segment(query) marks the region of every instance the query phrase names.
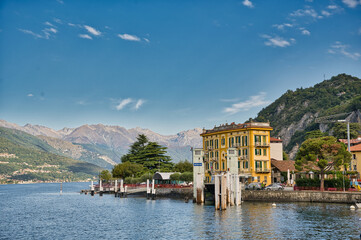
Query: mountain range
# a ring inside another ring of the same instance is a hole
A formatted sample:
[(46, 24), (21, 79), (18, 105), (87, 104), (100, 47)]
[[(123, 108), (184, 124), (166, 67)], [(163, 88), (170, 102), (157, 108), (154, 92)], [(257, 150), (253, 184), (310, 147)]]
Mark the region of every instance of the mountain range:
[(64, 128), (60, 130), (55, 130), (44, 126), (27, 124), (23, 126), (8, 122), (4, 120), (0, 120), (0, 127), (2, 127), (19, 130), (35, 136), (37, 136), (64, 155), (76, 159), (92, 163), (102, 167), (109, 168), (120, 162), (121, 155), (127, 152), (128, 147), (134, 142), (139, 134), (144, 134), (148, 137), (150, 141), (154, 141), (168, 148), (168, 153), (172, 158), (175, 163), (182, 160), (191, 160), (190, 147), (200, 147), (202, 141), (200, 135), (202, 130), (198, 128), (181, 132), (174, 135), (162, 135), (154, 132), (148, 129), (144, 129), (139, 127), (130, 129), (118, 126), (109, 126), (101, 124), (91, 125), (85, 125), (75, 128)]

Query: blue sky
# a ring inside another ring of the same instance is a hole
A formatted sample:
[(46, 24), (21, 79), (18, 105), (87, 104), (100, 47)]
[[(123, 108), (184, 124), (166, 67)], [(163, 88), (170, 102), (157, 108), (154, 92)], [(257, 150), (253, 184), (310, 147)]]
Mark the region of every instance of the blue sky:
[(164, 134), (170, 134), (197, 127), (212, 128), (215, 124), (246, 121), (289, 89), (294, 90), (300, 87), (308, 87), (340, 73), (345, 73), (361, 77), (361, 0), (323, 1), (254, 0), (224, 1), (85, 1), (56, 0), (12, 1), (2, 0), (0, 7), (0, 119), (23, 125), (27, 123), (44, 125), (55, 129), (100, 123), (108, 125), (119, 125), (128, 128), (139, 126)]

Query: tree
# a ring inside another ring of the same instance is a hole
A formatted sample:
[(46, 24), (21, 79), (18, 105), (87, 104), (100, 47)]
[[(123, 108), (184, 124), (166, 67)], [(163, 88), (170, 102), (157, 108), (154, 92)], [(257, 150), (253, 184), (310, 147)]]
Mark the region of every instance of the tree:
[(191, 172), (185, 172), (180, 175), (180, 180), (186, 182), (188, 184), (191, 182), (193, 182), (193, 173)]
[(176, 164), (175, 163), (174, 170), (176, 172), (181, 172), (179, 173), (188, 172), (193, 172), (193, 164), (186, 160), (185, 161), (181, 161)]
[(121, 158), (122, 162), (130, 162), (140, 164), (146, 168), (150, 170), (156, 170), (156, 169), (168, 171), (172, 169), (173, 165), (170, 157), (165, 155), (167, 152), (165, 147), (161, 146), (155, 142), (149, 141), (145, 135), (142, 134), (137, 137), (137, 141), (132, 144), (128, 153)]
[(345, 170), (347, 164), (349, 164), (351, 160), (351, 155), (346, 149), (346, 145), (340, 142), (337, 142), (337, 138), (330, 136), (326, 137), (316, 138), (310, 138), (303, 142), (296, 156), (295, 166), (299, 171), (305, 165), (310, 165), (310, 161), (320, 168), (321, 182), (320, 188), (322, 192), (324, 189), (324, 174), (333, 168), (338, 169), (342, 164)]
[(179, 181), (180, 179), (181, 174), (179, 173), (174, 173), (170, 175), (170, 180), (175, 181)]
[(307, 132), (305, 138), (306, 139), (313, 138), (317, 138), (325, 136), (326, 134), (322, 132), (319, 130), (315, 130), (313, 131)]
[[(338, 139), (347, 139), (347, 123), (342, 123), (338, 122), (337, 124), (336, 122), (332, 129), (333, 131), (333, 135)], [(350, 123), (350, 138), (356, 138), (359, 134), (361, 131), (361, 125), (358, 123)]]
[(139, 164), (129, 162), (125, 162), (115, 166), (112, 171), (112, 173), (113, 177), (118, 178), (123, 178), (130, 177), (138, 175), (142, 172), (143, 168), (143, 166)]
[(111, 181), (112, 176), (110, 172), (108, 170), (104, 170), (102, 171), (101, 171), (100, 175), (100, 179), (106, 181), (107, 183), (110, 179)]

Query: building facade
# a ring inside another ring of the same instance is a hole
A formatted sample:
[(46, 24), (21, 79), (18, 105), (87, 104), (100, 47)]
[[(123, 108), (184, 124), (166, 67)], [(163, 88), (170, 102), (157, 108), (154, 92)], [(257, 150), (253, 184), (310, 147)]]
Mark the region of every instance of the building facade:
[(268, 123), (250, 122), (251, 123), (238, 124), (232, 123), (219, 126), (209, 130), (204, 129), (201, 135), (203, 139), (204, 165), (206, 182), (210, 183), (213, 179), (212, 176), (228, 171), (234, 173), (237, 171), (243, 182), (263, 182), (267, 184), (271, 183), (270, 141), (270, 132), (272, 129)]
[(357, 171), (358, 173), (358, 177), (360, 177), (361, 175), (361, 143), (356, 145), (351, 146), (350, 151), (352, 156), (351, 157), (351, 162), (350, 166), (352, 171)]
[(283, 160), (283, 144), (281, 139), (277, 138), (270, 137), (270, 155), (271, 159), (282, 160)]

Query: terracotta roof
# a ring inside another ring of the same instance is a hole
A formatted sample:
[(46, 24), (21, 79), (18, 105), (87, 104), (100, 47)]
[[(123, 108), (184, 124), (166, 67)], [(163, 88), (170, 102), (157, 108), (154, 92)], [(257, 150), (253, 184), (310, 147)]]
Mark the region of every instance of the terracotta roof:
[(358, 145), (351, 146), (350, 149), (351, 152), (360, 152), (361, 150), (361, 144), (356, 144)]
[(211, 133), (224, 131), (233, 130), (240, 130), (250, 128), (265, 128), (272, 129), (272, 128), (269, 123), (259, 122), (254, 122), (239, 124), (233, 122), (230, 124), (224, 124), (217, 127), (216, 125), (213, 129), (207, 129), (209, 130), (203, 129), (203, 133), (199, 134), (202, 136), (202, 135)]
[(296, 171), (295, 166), (295, 161), (291, 160), (279, 160), (271, 159), (271, 165), (276, 168), (280, 171), (283, 172), (287, 172), (289, 168), (290, 171)]
[(282, 142), (283, 140), (277, 138), (271, 137), (270, 138), (270, 142)]
[[(350, 144), (355, 144), (353, 145), (360, 143), (361, 143), (361, 136), (357, 137), (359, 138), (354, 139), (350, 139)], [(346, 144), (348, 143), (348, 140), (346, 139), (338, 139), (339, 142), (342, 142)]]

